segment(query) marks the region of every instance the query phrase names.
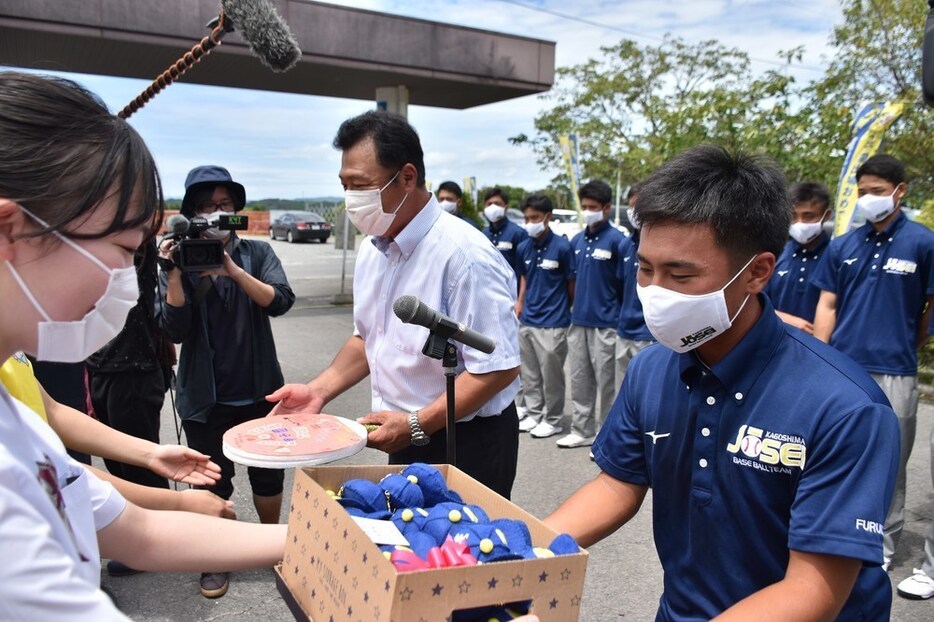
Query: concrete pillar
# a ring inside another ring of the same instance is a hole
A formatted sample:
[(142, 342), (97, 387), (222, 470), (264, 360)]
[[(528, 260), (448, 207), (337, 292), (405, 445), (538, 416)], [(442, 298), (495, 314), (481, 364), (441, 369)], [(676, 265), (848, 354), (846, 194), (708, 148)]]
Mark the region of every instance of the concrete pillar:
[(378, 87), (375, 90), (377, 109), (384, 110), (401, 115), (403, 118), (407, 118), (407, 114), (409, 98), (408, 90), (405, 85), (400, 85), (396, 86)]

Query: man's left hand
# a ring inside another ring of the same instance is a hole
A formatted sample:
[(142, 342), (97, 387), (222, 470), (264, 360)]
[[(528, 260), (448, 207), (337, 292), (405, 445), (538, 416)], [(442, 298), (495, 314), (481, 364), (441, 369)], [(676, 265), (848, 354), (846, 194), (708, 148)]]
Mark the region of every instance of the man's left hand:
[(223, 265), (219, 268), (203, 271), (198, 274), (202, 277), (213, 276), (221, 276), (234, 277), (238, 271), (242, 270), (232, 259), (225, 249), (224, 256)]
[(408, 422), (408, 413), (389, 411), (383, 411), (369, 414), (357, 420), (362, 424), (378, 424), (379, 428), (368, 433), (367, 445), (388, 453), (393, 453), (405, 449), (411, 445), (411, 429)]

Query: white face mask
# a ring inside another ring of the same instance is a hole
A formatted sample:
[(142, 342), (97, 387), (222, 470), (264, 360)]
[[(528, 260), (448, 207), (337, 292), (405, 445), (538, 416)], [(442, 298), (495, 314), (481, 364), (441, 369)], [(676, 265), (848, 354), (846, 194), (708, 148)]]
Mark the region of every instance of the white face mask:
[(345, 206), (347, 210), (349, 219), (356, 228), (366, 235), (381, 236), (389, 229), (398, 211), (407, 199), (408, 193), (392, 213), (383, 212), (381, 200), (381, 192), (395, 181), (401, 171), (401, 168), (382, 188), (367, 190), (345, 190)]
[(856, 208), (869, 222), (876, 223), (883, 220), (895, 211), (894, 195), (897, 189), (890, 195), (885, 195), (881, 196), (868, 194), (859, 197), (856, 204)]
[(653, 285), (643, 287), (637, 284), (637, 295), (643, 307), (644, 319), (649, 330), (659, 343), (678, 353), (685, 353), (728, 330), (747, 302), (748, 294), (733, 318), (729, 317), (724, 291), (750, 264), (756, 256), (753, 256), (741, 270), (721, 289), (702, 295), (690, 295), (684, 294)]
[[(79, 321), (56, 321), (51, 318), (28, 288), (22, 278), (9, 261), (5, 262), (12, 275), (33, 306), (44, 319), (37, 324), (38, 334), (38, 344), (36, 358), (41, 361), (72, 363), (82, 362), (118, 335), (124, 326), (129, 311), (136, 305), (139, 295), (136, 271), (134, 267), (111, 269), (89, 252), (71, 240), (57, 232), (51, 232), (69, 246), (109, 274), (107, 287), (92, 309)], [(20, 206), (22, 211), (44, 227), (49, 225)]]
[(585, 225), (589, 227), (594, 226), (598, 224), (604, 220), (604, 215), (603, 210), (599, 211), (583, 210), (583, 221)]
[(234, 213), (219, 210), (209, 214), (201, 214), (207, 221), (210, 227), (202, 232), (202, 237), (208, 239), (226, 240), (230, 237), (231, 231), (229, 230), (222, 230), (218, 228), (221, 216), (232, 216)]
[(816, 239), (823, 231), (823, 222), (809, 223), (797, 222), (789, 226), (789, 233), (790, 237), (800, 244), (804, 245)]
[(456, 210), (456, 202), (447, 200), (439, 201), (439, 205), (442, 210), (448, 213), (454, 214)]
[(629, 207), (627, 210), (627, 217), (629, 221), (636, 230), (641, 229), (641, 224), (638, 220), (636, 216), (635, 211), (633, 207)]
[(542, 222), (532, 223), (525, 223), (524, 227), (529, 236), (533, 238), (536, 238), (543, 234), (545, 230), (545, 224), (543, 220)]
[(506, 210), (504, 207), (497, 204), (489, 204), (484, 209), (484, 215), (489, 222), (494, 223), (499, 221), (504, 217)]

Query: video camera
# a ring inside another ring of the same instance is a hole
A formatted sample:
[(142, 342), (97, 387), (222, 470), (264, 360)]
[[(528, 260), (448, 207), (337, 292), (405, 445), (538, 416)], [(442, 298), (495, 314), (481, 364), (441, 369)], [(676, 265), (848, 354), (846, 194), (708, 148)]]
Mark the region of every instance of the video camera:
[(163, 239), (174, 239), (180, 241), (174, 250), (172, 260), (183, 272), (198, 272), (217, 269), (223, 266), (225, 241), (216, 239), (203, 239), (199, 237), (202, 232), (213, 227), (229, 231), (248, 229), (248, 217), (240, 214), (228, 215), (221, 215), (216, 223), (200, 216), (189, 219), (179, 213), (170, 217), (166, 222), (167, 232)]

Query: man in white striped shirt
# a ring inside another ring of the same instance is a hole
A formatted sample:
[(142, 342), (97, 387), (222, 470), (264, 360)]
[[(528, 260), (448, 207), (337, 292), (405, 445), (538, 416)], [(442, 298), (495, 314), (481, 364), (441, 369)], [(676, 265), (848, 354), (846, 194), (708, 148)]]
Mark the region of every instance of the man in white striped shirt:
[(354, 332), (329, 366), (306, 385), (288, 384), (267, 399), (282, 401), (274, 412), (318, 412), (333, 398), (370, 375), (373, 411), (359, 421), (381, 425), (369, 435), (368, 444), (389, 453), (392, 464), (445, 462), (446, 382), (440, 362), (420, 352), (429, 334), (426, 328), (400, 322), (391, 311), (394, 300), (403, 295), (414, 295), (425, 304), (495, 340), (496, 350), (489, 355), (457, 342), (456, 408), (457, 466), (508, 499), (515, 476), (518, 447), (518, 421), (515, 408), (519, 369), (518, 322), (515, 313), (515, 277), (511, 268), (481, 232), (441, 210), (434, 196), (426, 189), (423, 153), (416, 132), (401, 116), (374, 110), (343, 122), (333, 143), (342, 153), (341, 181), (345, 189), (348, 213), (357, 228), (369, 236), (361, 246), (354, 274)]

